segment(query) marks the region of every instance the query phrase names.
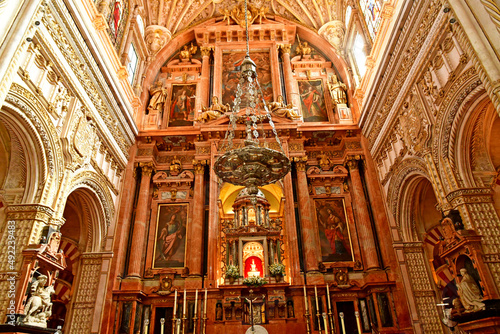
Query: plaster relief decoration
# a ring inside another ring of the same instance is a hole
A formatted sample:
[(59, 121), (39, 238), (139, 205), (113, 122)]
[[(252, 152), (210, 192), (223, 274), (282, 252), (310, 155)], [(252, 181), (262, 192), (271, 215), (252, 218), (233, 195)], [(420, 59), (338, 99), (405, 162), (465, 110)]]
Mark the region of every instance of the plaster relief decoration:
[(78, 124), (74, 137), (73, 141), (75, 149), (82, 157), (90, 158), (90, 154), (94, 146), (95, 136), (95, 130), (91, 123), (86, 116), (82, 116)]
[(188, 126), (193, 125), (194, 115), (194, 110), (196, 95), (195, 97), (196, 89), (196, 84), (187, 84), (185, 85), (173, 85), (172, 90), (170, 105), (169, 126)]
[(335, 20), (329, 22), (325, 24), (318, 30), (318, 34), (325, 38), (335, 49), (338, 54), (343, 55), (343, 47), (344, 39), (345, 35), (344, 22), (339, 20)]
[(316, 80), (302, 80), (298, 81), (298, 85), (301, 99), (302, 114), (305, 122), (324, 122), (328, 121), (328, 117), (324, 99), (324, 93), (323, 84), (321, 78)]
[(146, 28), (145, 37), (145, 41), (148, 48), (152, 55), (154, 55), (164, 46), (171, 40), (171, 32), (163, 26), (151, 25)]
[(347, 216), (346, 214), (344, 200), (340, 198), (336, 199), (319, 199), (315, 200), (316, 212), (320, 241), (322, 261), (327, 262), (353, 261), (351, 242), (348, 227)]
[(411, 98), (410, 102), (405, 102), (403, 105), (404, 110), (400, 116), (396, 127), (398, 135), (402, 138), (403, 142), (412, 154), (422, 150), (429, 135), (429, 123), (425, 117), (422, 106), (417, 100), (417, 98), (414, 94)]
[(159, 206), (156, 230), (155, 243), (153, 257), (153, 269), (166, 268), (181, 268), (185, 266), (186, 233), (188, 214), (188, 204), (160, 204)]
[[(235, 52), (224, 52), (222, 58), (222, 103), (232, 105), (240, 78), (240, 68), (245, 56), (245, 51), (237, 51)], [(269, 51), (251, 52), (251, 58), (257, 66), (257, 76), (262, 90), (263, 96), (258, 96), (258, 101), (260, 102), (264, 99), (265, 103), (269, 103), (273, 100), (272, 77), (270, 62)], [(246, 97), (242, 96), (241, 105), (246, 105)]]

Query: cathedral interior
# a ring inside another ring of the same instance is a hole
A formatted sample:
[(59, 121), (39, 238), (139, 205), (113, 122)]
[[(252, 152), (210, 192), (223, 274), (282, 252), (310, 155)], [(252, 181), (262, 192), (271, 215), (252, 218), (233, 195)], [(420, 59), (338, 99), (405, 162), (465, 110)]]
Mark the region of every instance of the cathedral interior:
[(500, 333), (500, 145), (500, 98), (500, 2), (491, 0), (0, 0), (0, 289), (0, 333), (131, 334), (310, 333)]

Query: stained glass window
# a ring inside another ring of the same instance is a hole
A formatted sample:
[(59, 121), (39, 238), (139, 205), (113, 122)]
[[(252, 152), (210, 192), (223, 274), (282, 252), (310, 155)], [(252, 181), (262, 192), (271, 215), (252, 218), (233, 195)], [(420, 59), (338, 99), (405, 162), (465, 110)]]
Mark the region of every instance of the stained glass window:
[(380, 0), (360, 0), (359, 3), (368, 27), (369, 33), (372, 40), (374, 40), (377, 32), (379, 28), (381, 19), (380, 20), (380, 15), (381, 7)]
[(134, 44), (130, 44), (130, 46), (128, 56), (128, 60), (127, 68), (129, 75), (129, 81), (132, 86), (137, 66), (138, 58), (137, 54), (133, 45)]

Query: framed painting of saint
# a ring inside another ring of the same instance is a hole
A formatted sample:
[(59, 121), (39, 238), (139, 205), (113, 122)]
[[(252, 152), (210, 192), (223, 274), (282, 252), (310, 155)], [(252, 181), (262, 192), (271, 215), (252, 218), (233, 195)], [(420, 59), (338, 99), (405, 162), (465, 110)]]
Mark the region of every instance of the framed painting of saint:
[(324, 91), (323, 84), (321, 78), (316, 80), (299, 80), (298, 85), (301, 101), (301, 108), (304, 122), (325, 122), (329, 121), (326, 107), (324, 97)]
[(344, 199), (339, 198), (337, 199), (315, 199), (315, 205), (320, 239), (321, 253), (323, 262), (330, 262), (353, 261), (352, 245), (348, 226), (348, 222), (345, 207)]
[(168, 126), (189, 126), (193, 125), (194, 115), (195, 102), (196, 98), (196, 84), (187, 84), (185, 85), (172, 85), (172, 91), (169, 112), (169, 119)]
[(153, 269), (170, 268), (181, 268), (185, 266), (186, 234), (188, 214), (188, 203), (182, 204), (159, 204), (158, 211), (153, 259)]
[[(232, 108), (240, 77), (240, 67), (246, 53), (245, 51), (238, 51), (234, 52), (224, 52), (222, 56), (222, 104), (229, 104)], [(257, 97), (260, 104), (263, 98), (267, 104), (273, 101), (272, 75), (271, 71), (269, 51), (252, 51), (250, 56), (257, 66), (257, 76), (263, 95)], [(242, 96), (242, 100), (239, 106), (245, 106), (246, 104), (245, 100)]]

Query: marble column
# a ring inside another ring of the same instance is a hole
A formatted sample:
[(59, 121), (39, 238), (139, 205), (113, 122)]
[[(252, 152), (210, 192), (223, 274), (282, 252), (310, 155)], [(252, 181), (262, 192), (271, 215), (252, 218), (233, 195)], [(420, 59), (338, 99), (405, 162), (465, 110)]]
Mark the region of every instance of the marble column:
[(145, 231), (146, 233), (146, 221), (149, 209), (148, 204), (150, 197), (150, 189), (151, 177), (153, 170), (153, 163), (149, 162), (150, 163), (140, 163), (140, 167), (142, 168), (142, 175), (138, 199), (137, 204), (137, 208), (133, 231), (130, 256), (129, 260), (128, 277), (140, 277), (140, 273), (142, 258), (144, 253), (144, 249), (146, 238)]
[(282, 52), (284, 81), (285, 83), (287, 103), (291, 103), (295, 108), (299, 108), (300, 104), (300, 97), (298, 91), (297, 85), (294, 84), (294, 80), (290, 58), (291, 46), (290, 44), (284, 44), (280, 46)]
[(302, 242), (305, 264), (305, 269), (306, 273), (318, 271), (318, 255), (317, 253), (318, 249), (316, 241), (314, 223), (310, 201), (306, 172), (307, 157), (301, 158), (294, 158), (297, 174), (297, 190), (302, 238)]
[(201, 106), (205, 106), (209, 107), (210, 103), (209, 89), (210, 87), (210, 68), (209, 59), (210, 53), (212, 49), (211, 47), (200, 47), (202, 58), (202, 64), (200, 84), (200, 91), (199, 93), (201, 102)]
[(189, 242), (190, 246), (188, 262), (188, 267), (190, 272), (190, 276), (202, 276), (203, 244), (204, 211), (204, 199), (205, 195), (204, 186), (204, 173), (206, 161), (195, 161), (194, 166), (195, 175), (193, 205), (193, 215), (191, 223), (190, 232), (191, 237)]
[(378, 258), (374, 238), (372, 231), (371, 222), (368, 210), (367, 203), (365, 196), (358, 165), (359, 160), (353, 159), (348, 159), (347, 164), (349, 169), (352, 186), (352, 198), (355, 204), (354, 206), (356, 215), (356, 228), (358, 232), (359, 238), (361, 241), (361, 249), (363, 256), (364, 264), (366, 269), (370, 269), (379, 268)]

